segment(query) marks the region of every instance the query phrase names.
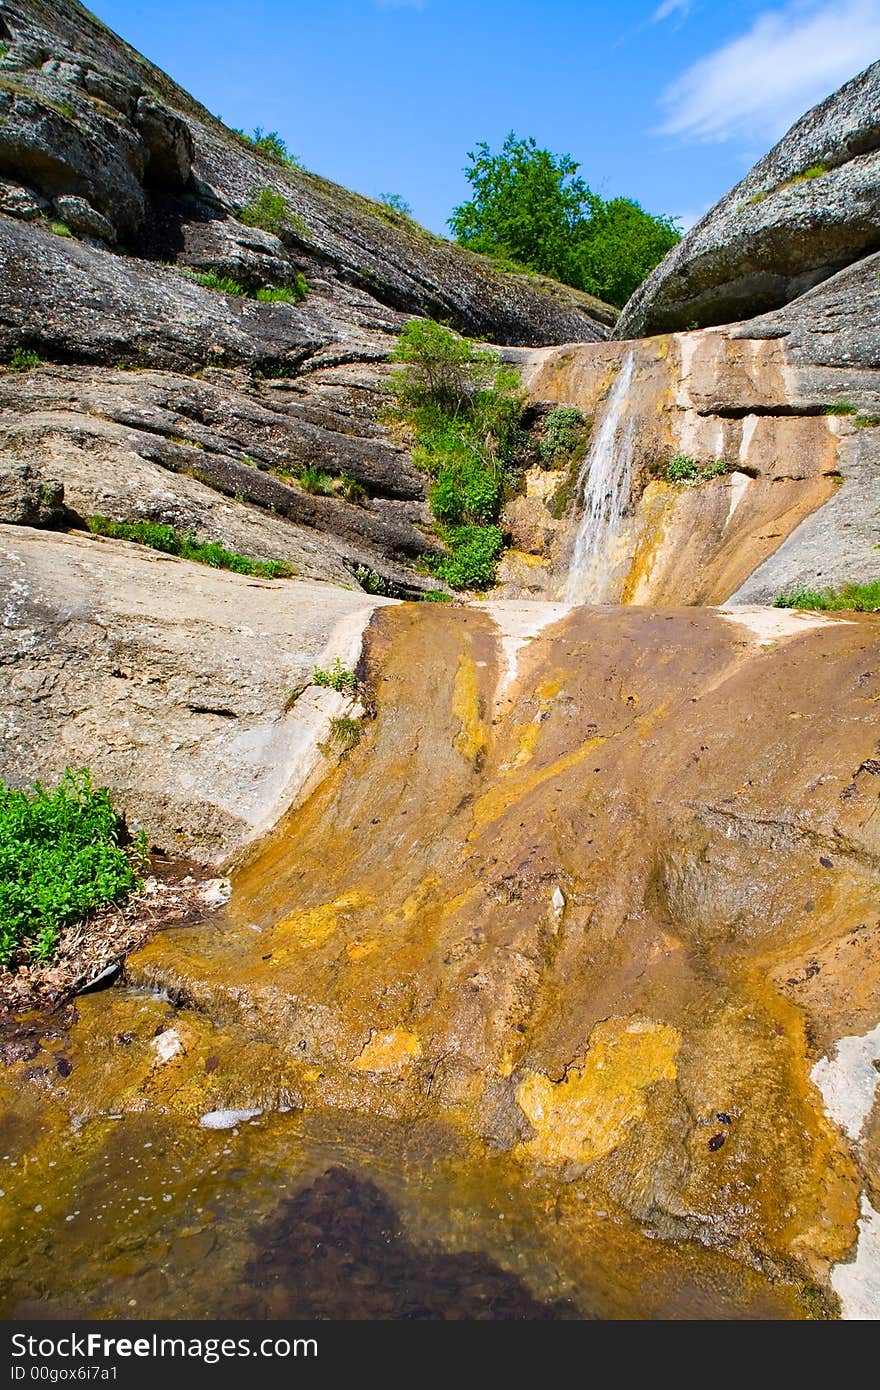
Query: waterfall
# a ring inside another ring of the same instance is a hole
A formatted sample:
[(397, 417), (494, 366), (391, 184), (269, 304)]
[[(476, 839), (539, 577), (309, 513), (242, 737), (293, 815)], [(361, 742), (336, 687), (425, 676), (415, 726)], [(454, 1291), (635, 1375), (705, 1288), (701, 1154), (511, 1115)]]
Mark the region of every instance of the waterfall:
[(627, 413), (627, 400), (634, 373), (635, 356), (630, 350), (623, 359), (609, 396), (601, 423), (594, 435), (578, 479), (577, 494), (582, 500), (581, 515), (562, 599), (574, 603), (598, 602), (602, 600), (607, 579), (608, 550), (619, 528), (620, 519), (629, 498), (635, 426), (635, 422)]

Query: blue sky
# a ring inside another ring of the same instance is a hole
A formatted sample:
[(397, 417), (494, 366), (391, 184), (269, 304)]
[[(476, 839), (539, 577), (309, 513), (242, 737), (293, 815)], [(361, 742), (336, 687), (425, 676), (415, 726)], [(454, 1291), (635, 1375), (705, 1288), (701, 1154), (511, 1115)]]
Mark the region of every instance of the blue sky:
[(650, 211), (678, 215), (687, 227), (744, 174), (804, 110), (880, 56), (880, 0), (567, 0), (176, 0), (91, 0), (95, 13), (233, 127), (277, 129), (308, 168), (371, 196), (394, 191), (408, 200), (418, 219), (441, 234), (452, 207), (469, 195), (463, 172), (467, 151), (482, 139), (497, 147), (510, 129), (579, 160), (586, 182), (605, 196), (633, 196)]

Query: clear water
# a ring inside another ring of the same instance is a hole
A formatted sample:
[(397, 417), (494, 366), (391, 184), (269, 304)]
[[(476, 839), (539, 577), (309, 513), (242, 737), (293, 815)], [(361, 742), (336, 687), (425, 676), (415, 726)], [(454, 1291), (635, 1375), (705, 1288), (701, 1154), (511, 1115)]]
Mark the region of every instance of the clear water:
[(566, 582), (561, 596), (565, 601), (575, 603), (601, 602), (606, 598), (610, 547), (619, 530), (621, 519), (629, 498), (636, 422), (628, 410), (628, 399), (635, 366), (634, 353), (628, 352), (622, 361), (599, 426), (595, 433), (578, 480), (577, 495), (582, 499), (581, 514)]

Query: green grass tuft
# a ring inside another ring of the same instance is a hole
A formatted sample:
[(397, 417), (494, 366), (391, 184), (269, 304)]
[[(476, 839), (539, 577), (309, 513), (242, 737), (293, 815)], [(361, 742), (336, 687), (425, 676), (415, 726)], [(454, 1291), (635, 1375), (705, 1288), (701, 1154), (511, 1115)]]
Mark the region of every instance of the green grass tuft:
[(254, 559), (228, 550), (219, 543), (200, 541), (193, 531), (181, 532), (171, 525), (147, 522), (123, 523), (96, 514), (87, 520), (88, 529), (95, 535), (131, 541), (165, 553), (212, 567), (254, 577), (273, 579), (289, 577), (294, 574), (293, 568), (283, 561)]
[(830, 588), (820, 591), (805, 587), (791, 592), (778, 595), (774, 602), (774, 607), (807, 610), (873, 612), (880, 612), (880, 580), (865, 584), (848, 583), (838, 589)]
[(351, 751), (359, 742), (363, 732), (362, 720), (347, 716), (338, 716), (330, 720), (330, 737), (324, 750), (341, 749), (344, 754)]
[(195, 283), (203, 287), (217, 292), (240, 297), (246, 296), (246, 290), (240, 283), (228, 276), (221, 276), (212, 270), (201, 272), (183, 268), (183, 273)]
[(850, 402), (846, 401), (838, 401), (826, 404), (823, 408), (821, 413), (827, 416), (854, 416), (858, 414), (858, 408)]
[(58, 221), (54, 221), (50, 223), (50, 230), (56, 235), (63, 238), (72, 238), (73, 234), (70, 228), (65, 223)]
[(288, 303), (298, 303), (305, 299), (308, 293), (308, 286), (305, 278), (301, 273), (297, 273), (293, 282), (290, 286), (276, 287), (269, 286), (258, 289), (254, 297), (257, 301), (273, 303), (279, 302)]
[(0, 964), (7, 966), (21, 950), (40, 962), (52, 958), (62, 930), (103, 904), (122, 901), (138, 886), (132, 859), (120, 845), (125, 830), (105, 788), (93, 788), (88, 771), (68, 771), (52, 793), (37, 783), (31, 794), (0, 785)]

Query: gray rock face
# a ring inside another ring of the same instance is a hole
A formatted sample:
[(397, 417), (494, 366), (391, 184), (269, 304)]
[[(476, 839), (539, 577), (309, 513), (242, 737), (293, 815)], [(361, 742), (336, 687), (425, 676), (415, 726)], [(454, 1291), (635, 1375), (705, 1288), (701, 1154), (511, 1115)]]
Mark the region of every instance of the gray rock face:
[[(0, 73), (0, 172), (51, 199), (68, 193), (85, 199), (113, 224), (120, 242), (159, 260), (176, 260), (189, 238), (188, 224), (205, 222), (196, 204), (178, 195), (188, 192), (210, 203), (227, 220), (266, 187), (285, 198), (291, 219), (286, 237), (289, 261), (279, 283), (288, 283), (295, 271), (319, 267), (347, 293), (352, 286), (397, 312), (434, 314), (466, 332), (500, 342), (540, 343), (602, 339), (614, 311), (585, 295), (496, 271), (490, 263), (435, 237), (401, 215), (299, 169), (270, 162), (229, 130), (72, 0), (58, 0), (49, 7), (37, 0), (16, 0), (1, 11), (10, 42)], [(229, 261), (220, 245), (218, 265)]]
[(0, 455), (0, 522), (35, 527), (45, 527), (59, 524), (65, 514), (63, 485), (57, 480), (44, 478), (38, 468), (27, 462), (6, 461)]
[(621, 314), (614, 336), (625, 338), (732, 322), (782, 306), (839, 270), (880, 247), (880, 61), (807, 113), (751, 172), (692, 229), (639, 288)]
[[(362, 630), (381, 598), (302, 580), (260, 581), (165, 556), (128, 543), (0, 526), (0, 678), (4, 693), (0, 718), (0, 780), (25, 787), (38, 778), (55, 783), (68, 763), (92, 768), (97, 782), (108, 785), (131, 827), (146, 826), (154, 844), (212, 862), (230, 853), (269, 826), (298, 793), (307, 775), (327, 765), (316, 746), (327, 735), (327, 720), (346, 708), (343, 696), (309, 687), (314, 664), (330, 665), (335, 654), (351, 667), (356, 659)], [(291, 705), (293, 690), (305, 692)]]
[[(488, 341), (523, 343), (605, 339), (613, 314), (599, 302), (551, 283), (504, 274), (391, 210), (292, 166), (268, 161), (72, 0), (0, 0), (5, 52), (0, 71), (0, 364), (20, 349), (37, 353), (43, 365), (25, 373), (0, 374), (0, 455), (13, 466), (34, 458), (64, 482), (69, 508), (83, 520), (97, 511), (122, 521), (167, 519), (248, 553), (286, 559), (301, 573), (413, 595), (437, 584), (418, 572), (418, 557), (440, 545), (431, 535), (424, 477), (381, 423), (389, 352), (409, 315), (429, 313)], [(310, 293), (301, 303), (257, 301), (259, 288), (292, 286), (303, 275)], [(239, 213), (270, 192), (276, 199), (268, 230), (239, 221)], [(337, 481), (335, 495), (309, 494), (295, 479), (306, 465)], [(217, 293), (193, 282), (184, 269), (231, 278), (246, 294)], [(52, 235), (50, 221), (65, 223), (74, 237)]]

